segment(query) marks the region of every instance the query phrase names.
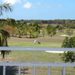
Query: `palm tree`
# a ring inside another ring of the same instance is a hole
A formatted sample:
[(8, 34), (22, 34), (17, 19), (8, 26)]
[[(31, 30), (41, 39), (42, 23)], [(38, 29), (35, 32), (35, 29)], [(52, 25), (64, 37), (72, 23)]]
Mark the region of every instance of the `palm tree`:
[(0, 4), (0, 16), (3, 15), (3, 12), (12, 11), (12, 9), (10, 5), (11, 4), (5, 3), (4, 4)]
[[(9, 34), (8, 32), (2, 29), (0, 29), (0, 46), (8, 46), (7, 39), (10, 35)], [(7, 4), (3, 3), (5, 4), (0, 4), (0, 16), (3, 15), (3, 12), (10, 11), (12, 11), (11, 6), (8, 4)], [(9, 51), (6, 51), (2, 50), (1, 52), (3, 60), (5, 58), (5, 54), (9, 53)]]
[[(6, 31), (2, 29), (1, 31), (0, 29), (0, 46), (8, 46), (7, 39), (9, 36), (10, 38), (10, 34)], [(5, 58), (5, 54), (7, 54), (11, 51), (6, 51), (2, 50), (1, 52), (3, 60)]]

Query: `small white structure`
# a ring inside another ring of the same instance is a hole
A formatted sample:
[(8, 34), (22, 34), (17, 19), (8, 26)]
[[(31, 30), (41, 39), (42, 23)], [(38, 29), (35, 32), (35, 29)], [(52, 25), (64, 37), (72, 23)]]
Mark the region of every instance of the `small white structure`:
[(46, 51), (44, 52), (51, 53), (64, 53), (64, 51)]
[(63, 35), (59, 35), (62, 36), (66, 37), (70, 36), (65, 34)]

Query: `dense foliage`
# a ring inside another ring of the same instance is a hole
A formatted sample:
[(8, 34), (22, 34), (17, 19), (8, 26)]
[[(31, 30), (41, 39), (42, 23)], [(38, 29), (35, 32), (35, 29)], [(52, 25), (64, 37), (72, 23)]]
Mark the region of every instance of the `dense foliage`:
[(24, 36), (28, 38), (30, 37), (31, 38), (35, 38), (40, 36), (41, 33), (41, 36), (47, 35), (51, 36), (55, 35), (57, 31), (63, 31), (63, 29), (66, 29), (66, 34), (70, 35), (73, 34), (73, 30), (75, 27), (75, 20), (20, 20), (10, 19), (6, 18), (8, 19), (0, 19), (0, 26), (1, 30), (2, 28), (6, 30), (10, 33), (11, 36), (22, 37)]
[[(63, 42), (62, 47), (67, 48), (75, 48), (75, 37), (66, 37), (64, 41)], [(65, 52), (64, 52), (63, 56), (63, 60), (66, 62), (74, 62), (75, 60), (75, 52), (69, 51)]]

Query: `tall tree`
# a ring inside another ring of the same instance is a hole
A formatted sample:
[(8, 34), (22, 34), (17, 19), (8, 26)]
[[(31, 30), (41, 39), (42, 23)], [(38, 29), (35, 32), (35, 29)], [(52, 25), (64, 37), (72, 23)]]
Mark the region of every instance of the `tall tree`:
[[(8, 46), (7, 38), (11, 36), (10, 35), (7, 31), (3, 30), (0, 30), (0, 46), (5, 46), (3, 47)], [(2, 50), (1, 52), (3, 60), (5, 58), (5, 54), (7, 54), (11, 51), (6, 51)]]
[[(6, 31), (2, 29), (0, 31), (0, 46), (8, 46), (7, 39), (9, 37), (9, 33)], [(11, 6), (8, 4), (7, 4), (3, 3), (5, 4), (0, 4), (0, 16), (3, 15), (3, 12), (10, 11), (12, 11)], [(5, 58), (5, 54), (10, 52), (8, 51), (6, 51), (2, 50), (1, 52), (3, 60)]]

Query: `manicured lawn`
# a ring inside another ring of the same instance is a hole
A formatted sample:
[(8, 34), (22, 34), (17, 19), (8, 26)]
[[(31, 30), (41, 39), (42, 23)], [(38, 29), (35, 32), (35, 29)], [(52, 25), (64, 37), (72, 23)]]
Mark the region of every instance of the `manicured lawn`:
[[(63, 37), (57, 35), (53, 37), (46, 37), (32, 38), (20, 38), (14, 37), (16, 38), (12, 37), (9, 39), (8, 38), (8, 42), (9, 46), (30, 46), (43, 47), (50, 47), (54, 48), (57, 47), (57, 48), (61, 47), (62, 43), (64, 39)], [(36, 43), (34, 43), (34, 40), (36, 40), (40, 41), (40, 44)]]
[(62, 62), (61, 55), (61, 54), (47, 53), (48, 52), (38, 51), (12, 51), (7, 57), (13, 60), (13, 61), (17, 61), (30, 62)]
[[(31, 51), (33, 52), (29, 51), (12, 51), (8, 56), (8, 58), (13, 60), (16, 61), (22, 61), (27, 62), (28, 61), (33, 62), (31, 61), (38, 62), (59, 62), (60, 61), (61, 62), (62, 61), (61, 57), (63, 57), (59, 55), (61, 54), (58, 54), (48, 53), (44, 51), (39, 51), (41, 52), (37, 51)], [(36, 38), (31, 39), (27, 38), (18, 38), (16, 37), (17, 38), (11, 37), (8, 41), (9, 46), (24, 46), (28, 47), (26, 46), (37, 47), (47, 47), (56, 48), (57, 46), (57, 48), (61, 47), (63, 38), (60, 38), (60, 37), (56, 35), (57, 36), (51, 37), (43, 37), (37, 38), (38, 41), (39, 39), (41, 43), (40, 44), (36, 43), (34, 44), (33, 42)]]
[(16, 42), (9, 42), (9, 46), (26, 46), (39, 47), (47, 47), (56, 48), (60, 48), (61, 47), (61, 43), (58, 43), (58, 45), (55, 41), (55, 43), (51, 42), (44, 42), (40, 44), (35, 43), (35, 44), (31, 42), (18, 42), (20, 43)]

